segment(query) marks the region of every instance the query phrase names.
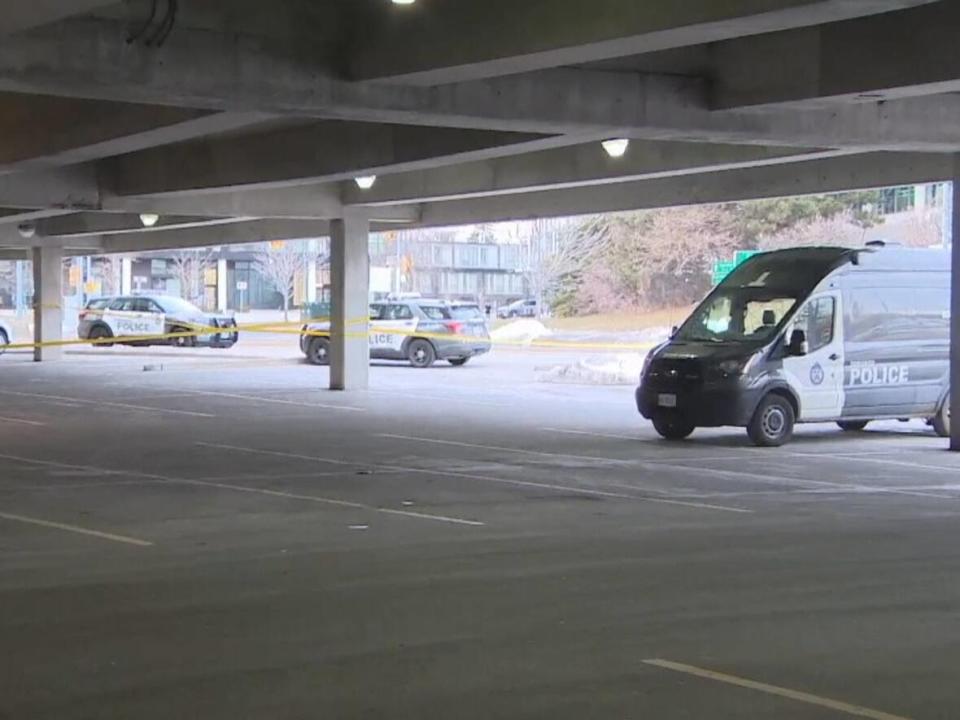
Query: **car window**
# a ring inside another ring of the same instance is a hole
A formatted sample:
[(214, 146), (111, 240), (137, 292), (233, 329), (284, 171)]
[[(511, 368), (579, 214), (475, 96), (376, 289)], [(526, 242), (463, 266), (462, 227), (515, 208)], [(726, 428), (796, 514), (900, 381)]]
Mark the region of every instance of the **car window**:
[(384, 306), (379, 304), (371, 304), (369, 310), (369, 320), (376, 320), (383, 319), (382, 317)]
[(450, 311), (446, 307), (438, 306), (421, 306), (421, 310), (430, 320), (439, 320), (450, 319), (451, 317)]
[(109, 307), (110, 310), (115, 311), (131, 312), (134, 310), (135, 302), (134, 298), (118, 298), (111, 303)]
[(794, 329), (804, 330), (808, 344), (808, 352), (813, 352), (828, 345), (833, 341), (835, 321), (835, 299), (830, 296), (810, 300), (798, 313), (793, 323)]
[(405, 305), (395, 304), (386, 306), (384, 315), (382, 319), (387, 320), (406, 320), (413, 319), (413, 313), (409, 306)]
[(481, 320), (485, 317), (479, 306), (469, 305), (461, 305), (457, 306), (451, 307), (449, 311), (452, 318), (456, 320)]
[(98, 299), (90, 300), (87, 304), (86, 308), (92, 310), (101, 310), (106, 308), (110, 303), (110, 298), (100, 298)]
[(152, 301), (147, 298), (137, 298), (133, 300), (133, 308), (135, 312), (142, 313), (150, 313), (159, 312), (158, 308)]
[(532, 307), (536, 305), (536, 300), (526, 300), (524, 304), (529, 307)]
[(201, 314), (200, 309), (190, 302), (176, 297), (166, 296), (161, 298), (158, 302), (163, 311), (169, 314), (176, 314), (186, 316), (197, 315)]

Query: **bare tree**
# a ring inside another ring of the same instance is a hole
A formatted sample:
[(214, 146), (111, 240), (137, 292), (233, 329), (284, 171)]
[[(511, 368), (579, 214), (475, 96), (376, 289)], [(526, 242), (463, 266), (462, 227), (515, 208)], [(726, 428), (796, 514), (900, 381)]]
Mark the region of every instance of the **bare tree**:
[(821, 245), (837, 245), (849, 247), (858, 247), (863, 245), (868, 230), (857, 222), (856, 218), (848, 211), (825, 217), (817, 216), (786, 228), (771, 236), (760, 239), (760, 249), (768, 250)]
[(206, 271), (214, 267), (214, 251), (209, 248), (190, 249), (178, 250), (170, 255), (174, 265), (175, 275), (179, 281), (181, 297), (202, 306), (204, 300), (205, 278)]
[(578, 268), (588, 247), (578, 236), (576, 223), (569, 218), (540, 219), (518, 225), (513, 234), (519, 239), (521, 246), (521, 270), (528, 292), (537, 302), (538, 312), (543, 314), (548, 300), (556, 293), (562, 280)]
[(324, 251), (312, 250), (309, 241), (279, 241), (271, 243), (255, 254), (254, 264), (258, 272), (271, 282), (282, 295), (284, 316), (284, 322), (289, 321), (289, 308), (294, 292), (297, 275), (309, 262), (317, 262), (321, 255), (327, 255)]

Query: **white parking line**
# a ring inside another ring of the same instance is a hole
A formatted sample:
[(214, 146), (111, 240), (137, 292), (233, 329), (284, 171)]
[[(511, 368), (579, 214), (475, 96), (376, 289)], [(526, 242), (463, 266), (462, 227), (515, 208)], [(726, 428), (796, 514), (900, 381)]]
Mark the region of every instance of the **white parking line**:
[(816, 706), (822, 707), (849, 715), (874, 720), (909, 720), (908, 718), (804, 692), (747, 679), (685, 664), (659, 659), (642, 660), (644, 664), (756, 691)]
[(134, 471), (107, 469), (90, 466), (42, 460), (12, 455), (0, 454), (0, 458), (43, 466), (86, 470), (92, 472), (99, 472), (106, 475), (122, 475), (152, 479), (168, 483), (230, 490), (240, 492), (292, 499), (352, 508), (388, 514), (462, 525), (483, 526), (483, 522), (465, 519), (378, 507), (364, 504), (318, 496), (298, 494), (261, 488), (256, 488), (228, 483), (188, 479)]
[(0, 422), (4, 422), (14, 424), (20, 424), (34, 426), (46, 426), (46, 423), (18, 418), (4, 417), (0, 416)]
[(381, 464), (374, 464), (339, 460), (301, 454), (278, 451), (254, 449), (217, 443), (195, 442), (198, 446), (211, 447), (240, 452), (342, 465), (365, 467), (416, 474), (469, 479), (522, 487), (527, 487), (578, 494), (587, 496), (606, 497), (711, 510), (737, 513), (752, 514), (752, 510), (734, 507), (659, 498), (598, 490), (574, 486), (516, 480), (478, 474)]
[(287, 400), (242, 394), (213, 391), (187, 390), (183, 392), (199, 396), (221, 397), (270, 404), (339, 410), (353, 412), (366, 412), (366, 408), (361, 407)]
[(376, 437), (396, 439), (433, 444), (472, 448), (499, 452), (503, 452), (546, 457), (567, 458), (601, 463), (620, 464), (631, 464), (632, 461), (619, 459), (548, 452), (506, 447), (477, 444), (464, 442), (386, 433), (378, 433)]
[(0, 512), (0, 519), (56, 529), (68, 532), (90, 536), (121, 543), (145, 547), (153, 546), (153, 543), (135, 538), (93, 530), (86, 528), (19, 515)]
[[(385, 433), (376, 436), (423, 443), (458, 446), (488, 450), (498, 452), (507, 452), (528, 455), (578, 459), (612, 464), (655, 468), (671, 471), (693, 472), (736, 479), (749, 479), (764, 483), (789, 484), (797, 486), (818, 486), (844, 489), (945, 499), (956, 499), (949, 495), (899, 490), (889, 490), (885, 488), (780, 476), (767, 473), (762, 474), (745, 472), (740, 470), (726, 470), (696, 466), (689, 466), (659, 459), (648, 459), (628, 460), (545, 452), (436, 439)], [(702, 459), (690, 457), (688, 461), (698, 461)]]
[(179, 415), (196, 417), (215, 418), (213, 414), (198, 412), (153, 407), (103, 401), (34, 393), (29, 393), (7, 390), (0, 390), (0, 394), (38, 399), (46, 401), (64, 402), (85, 404), (154, 413)]

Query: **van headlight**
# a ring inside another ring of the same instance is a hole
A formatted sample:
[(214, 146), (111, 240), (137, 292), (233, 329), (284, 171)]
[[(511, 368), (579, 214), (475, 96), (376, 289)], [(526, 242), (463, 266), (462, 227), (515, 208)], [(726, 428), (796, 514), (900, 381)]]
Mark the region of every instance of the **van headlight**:
[(739, 358), (731, 359), (720, 362), (717, 366), (718, 371), (725, 376), (737, 376), (749, 373), (759, 357), (761, 353), (755, 353), (745, 358)]

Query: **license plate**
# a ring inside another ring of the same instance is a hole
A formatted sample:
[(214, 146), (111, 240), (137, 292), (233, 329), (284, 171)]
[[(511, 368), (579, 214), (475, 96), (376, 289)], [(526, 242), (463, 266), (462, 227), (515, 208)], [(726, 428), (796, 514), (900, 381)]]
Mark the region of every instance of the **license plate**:
[(658, 406), (668, 408), (677, 408), (677, 396), (674, 394), (658, 394)]

